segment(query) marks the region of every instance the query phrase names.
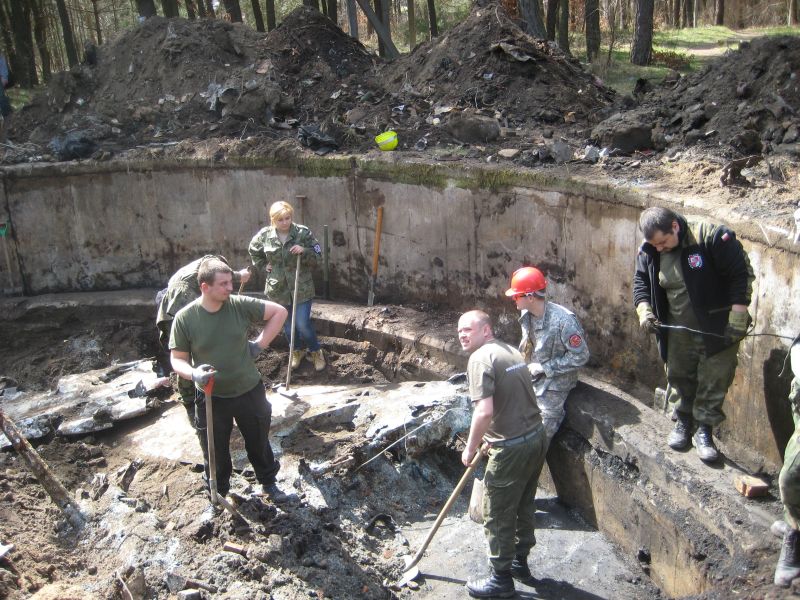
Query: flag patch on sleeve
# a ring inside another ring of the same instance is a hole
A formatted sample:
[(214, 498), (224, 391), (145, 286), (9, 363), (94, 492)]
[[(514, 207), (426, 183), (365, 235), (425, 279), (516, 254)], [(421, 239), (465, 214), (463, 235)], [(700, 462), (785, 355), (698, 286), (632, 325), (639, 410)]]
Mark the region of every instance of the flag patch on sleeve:
[(569, 343), (570, 347), (574, 348), (578, 348), (582, 343), (582, 337), (578, 334), (573, 334), (569, 339)]

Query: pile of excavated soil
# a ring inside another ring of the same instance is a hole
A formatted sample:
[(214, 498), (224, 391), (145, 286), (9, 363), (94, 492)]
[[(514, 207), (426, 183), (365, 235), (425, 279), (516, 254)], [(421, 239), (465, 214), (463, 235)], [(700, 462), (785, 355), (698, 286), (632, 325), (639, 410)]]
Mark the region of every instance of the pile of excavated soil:
[(640, 107), (623, 114), (625, 124), (640, 123), (653, 126), (652, 147), (658, 150), (673, 146), (691, 146), (697, 144), (710, 150), (721, 149), (725, 157), (734, 158), (756, 154), (782, 153), (796, 159), (800, 152), (800, 48), (796, 37), (782, 36), (758, 38), (711, 62), (698, 73), (686, 77), (668, 76), (661, 85), (645, 96)]
[[(374, 148), (373, 135), (389, 127), (416, 132), (400, 138), (406, 147), (425, 134), (436, 140), (449, 118), (468, 108), (499, 119), (507, 127), (537, 124), (565, 127), (565, 133), (577, 131), (609, 105), (616, 95), (559, 50), (524, 34), (500, 7), (476, 8), (470, 17), (445, 36), (417, 47), (412, 53), (390, 64), (381, 61), (320, 13), (306, 7), (298, 8), (270, 33), (263, 34), (221, 21), (153, 18), (97, 49), (92, 60), (54, 77), (45, 89), (12, 120), (11, 138), (17, 146), (6, 151), (4, 162), (107, 157), (143, 145), (172, 145), (184, 140), (257, 138), (248, 152), (259, 155), (278, 138), (297, 139), (302, 126), (311, 127), (309, 147), (327, 146), (353, 152)], [(180, 152), (195, 152), (188, 144)]]

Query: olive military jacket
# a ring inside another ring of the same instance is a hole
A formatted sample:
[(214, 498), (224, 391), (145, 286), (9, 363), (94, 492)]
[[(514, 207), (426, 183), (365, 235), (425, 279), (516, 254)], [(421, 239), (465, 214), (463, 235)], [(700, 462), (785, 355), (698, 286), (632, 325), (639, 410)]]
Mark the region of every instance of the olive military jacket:
[(286, 243), (281, 243), (274, 226), (263, 227), (252, 239), (248, 249), (253, 265), (260, 271), (266, 272), (265, 293), (268, 299), (284, 306), (291, 306), (297, 261), (297, 255), (290, 254), (289, 249), (296, 244), (304, 248), (301, 258), (297, 304), (313, 299), (315, 293), (312, 272), (321, 253), (320, 245), (308, 227), (292, 223)]

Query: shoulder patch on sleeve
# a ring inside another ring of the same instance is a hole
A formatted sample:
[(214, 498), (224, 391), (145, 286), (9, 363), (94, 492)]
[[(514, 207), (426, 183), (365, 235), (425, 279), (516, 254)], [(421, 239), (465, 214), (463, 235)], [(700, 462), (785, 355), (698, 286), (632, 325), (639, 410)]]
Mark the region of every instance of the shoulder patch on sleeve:
[(313, 247), (314, 252), (318, 255), (322, 254), (321, 253), (321, 248), (320, 244), (316, 243)]
[(573, 334), (569, 339), (569, 343), (570, 347), (574, 348), (578, 348), (583, 342), (582, 337), (578, 334)]

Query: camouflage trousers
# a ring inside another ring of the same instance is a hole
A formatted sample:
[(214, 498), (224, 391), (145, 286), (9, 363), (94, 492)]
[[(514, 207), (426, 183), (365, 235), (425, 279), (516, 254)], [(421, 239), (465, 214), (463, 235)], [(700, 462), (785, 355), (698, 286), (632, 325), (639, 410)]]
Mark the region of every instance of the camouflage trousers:
[(537, 395), (537, 403), (541, 411), (541, 415), (547, 439), (548, 447), (559, 428), (565, 416), (565, 403), (570, 390), (562, 391), (548, 389), (540, 395)]
[(548, 444), (542, 427), (531, 439), (517, 445), (506, 447), (492, 447), (489, 451), (489, 456), (485, 471), (483, 504), (484, 530), (488, 547), (488, 558), (491, 565), (496, 571), (508, 571), (515, 555), (526, 556), (535, 544), (535, 496)]
[(739, 344), (735, 344), (712, 356), (706, 356), (705, 347), (702, 336), (687, 331), (669, 331), (667, 362), (665, 366), (667, 382), (667, 399), (672, 410), (691, 415), (698, 424), (716, 426), (726, 419), (722, 407), (727, 391), (733, 381), (738, 361), (737, 355)]
[(784, 519), (794, 529), (800, 529), (800, 413), (800, 376), (796, 376), (793, 380), (789, 399), (792, 405), (795, 430), (786, 447), (783, 466), (779, 476), (779, 487), (782, 501), (784, 505)]

